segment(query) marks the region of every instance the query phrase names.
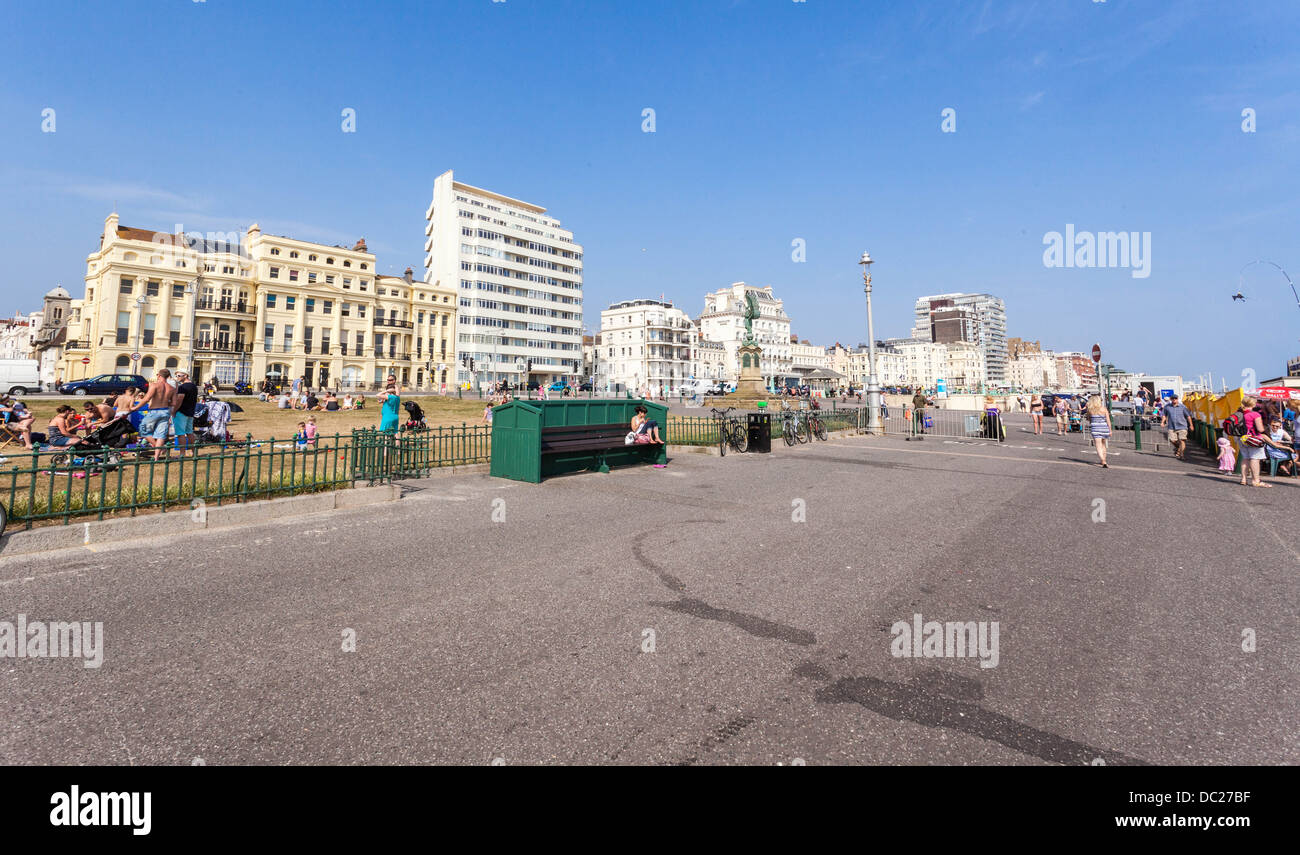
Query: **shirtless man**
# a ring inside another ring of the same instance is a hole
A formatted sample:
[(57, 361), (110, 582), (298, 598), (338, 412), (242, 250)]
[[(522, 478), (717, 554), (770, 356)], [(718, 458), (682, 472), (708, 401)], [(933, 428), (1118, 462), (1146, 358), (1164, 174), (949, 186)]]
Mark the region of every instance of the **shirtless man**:
[(131, 411), (144, 410), (139, 426), (139, 435), (147, 439), (154, 449), (163, 449), (171, 422), (172, 410), (172, 399), (175, 392), (169, 383), (170, 371), (165, 368), (159, 370), (154, 379), (149, 384), (142, 398), (132, 404)]
[(136, 391), (135, 387), (128, 387), (124, 392), (116, 396), (112, 404), (117, 415), (122, 415), (130, 412), (134, 403)]

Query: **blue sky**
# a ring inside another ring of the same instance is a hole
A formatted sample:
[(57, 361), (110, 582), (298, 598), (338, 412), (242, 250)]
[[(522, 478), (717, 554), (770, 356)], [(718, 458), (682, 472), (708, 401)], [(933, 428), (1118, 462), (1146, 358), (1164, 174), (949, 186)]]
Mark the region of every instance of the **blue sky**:
[[(81, 296), (86, 260), (115, 201), (125, 225), (205, 231), (240, 230), (256, 219), (269, 232), (336, 244), (365, 237), (382, 271), (422, 270), (424, 214), (436, 174), (453, 167), (458, 179), (547, 206), (584, 244), (587, 324), (612, 300), (663, 294), (698, 314), (706, 292), (739, 280), (776, 287), (800, 336), (821, 343), (866, 340), (858, 255), (872, 251), (877, 337), (908, 334), (915, 297), (944, 291), (989, 291), (1007, 300), (1010, 333), (1062, 350), (1103, 345), (1107, 358), (1130, 370), (1225, 377), (1236, 386), (1244, 369), (1275, 377), (1300, 350), (1300, 309), (1276, 269), (1247, 262), (1267, 259), (1299, 276), (1297, 161), (1300, 157), (1300, 3), (1072, 0), (903, 3), (764, 0), (581, 3), (562, 0), (350, 3), (159, 0), (92, 3), (10, 2), (0, 44), (0, 236), (0, 312), (29, 311), (56, 281)], [(1151, 274), (1138, 280), (1126, 269), (1047, 269), (1042, 236), (1069, 223), (1080, 231), (1151, 232)], [(356, 109), (356, 133), (342, 133), (340, 112)], [(55, 109), (56, 132), (41, 133), (41, 110)], [(943, 109), (956, 110), (956, 133), (941, 132)], [(791, 260), (793, 240), (806, 241), (806, 262)], [(1245, 108), (1256, 111), (1256, 132), (1241, 130)], [(644, 108), (655, 110), (655, 133), (642, 132)]]

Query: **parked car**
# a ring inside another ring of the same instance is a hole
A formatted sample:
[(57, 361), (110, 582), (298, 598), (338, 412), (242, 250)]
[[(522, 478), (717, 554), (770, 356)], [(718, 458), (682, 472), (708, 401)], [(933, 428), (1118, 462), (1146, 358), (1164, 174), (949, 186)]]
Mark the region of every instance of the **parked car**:
[(548, 391), (561, 392), (565, 389), (566, 385), (565, 381), (555, 381), (547, 387)]
[(0, 390), (6, 391), (12, 395), (18, 395), (42, 391), (42, 384), (39, 378), (39, 365), (36, 360), (20, 359), (0, 359)]
[(578, 388), (580, 392), (590, 392), (593, 390), (593, 386), (591, 382), (585, 382), (580, 384)]
[(67, 382), (61, 385), (58, 390), (61, 394), (78, 396), (120, 394), (132, 387), (142, 390), (148, 386), (148, 380), (141, 375), (129, 374), (103, 374), (91, 378)]

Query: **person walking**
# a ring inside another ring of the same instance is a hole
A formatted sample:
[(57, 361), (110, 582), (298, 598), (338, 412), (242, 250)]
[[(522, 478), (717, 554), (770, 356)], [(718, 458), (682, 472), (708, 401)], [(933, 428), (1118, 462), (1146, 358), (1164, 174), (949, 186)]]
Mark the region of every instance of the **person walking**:
[(1064, 397), (1057, 395), (1053, 404), (1053, 411), (1057, 426), (1057, 436), (1066, 434), (1067, 422), (1068, 405)]
[(184, 458), (194, 438), (194, 419), (199, 390), (186, 372), (180, 371), (176, 375), (178, 384), (172, 399), (170, 410), (173, 431), (180, 458)]
[(1086, 408), (1086, 413), (1089, 419), (1090, 430), (1100, 461), (1101, 468), (1108, 468), (1107, 457), (1107, 450), (1108, 440), (1111, 434), (1111, 422), (1109, 412), (1100, 396), (1094, 395), (1089, 398)]
[(912, 430), (913, 436), (920, 438), (924, 431), (924, 417), (925, 411), (928, 401), (923, 391), (918, 386), (912, 399), (913, 408), (912, 415)]
[(1031, 396), (1030, 408), (1031, 416), (1035, 435), (1041, 435), (1044, 405), (1040, 395), (1035, 394)]
[(1174, 394), (1168, 399), (1168, 403), (1161, 409), (1161, 426), (1167, 430), (1167, 438), (1173, 447), (1175, 459), (1185, 460), (1186, 445), (1188, 433), (1191, 427), (1192, 415), (1189, 409), (1181, 403), (1178, 395)]

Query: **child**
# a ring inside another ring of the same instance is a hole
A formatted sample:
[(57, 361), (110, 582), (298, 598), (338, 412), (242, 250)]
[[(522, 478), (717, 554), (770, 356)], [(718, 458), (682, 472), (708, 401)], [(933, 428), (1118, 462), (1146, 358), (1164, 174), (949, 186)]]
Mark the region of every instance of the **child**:
[(304, 428), (307, 442), (314, 445), (317, 439), (318, 430), (315, 416), (309, 416), (306, 420)]
[(306, 426), (306, 422), (299, 422), (298, 425), (299, 430), (294, 437), (294, 443), (300, 447), (305, 447), (308, 441)]
[(1225, 437), (1220, 437), (1217, 442), (1219, 450), (1219, 471), (1224, 472), (1232, 473), (1235, 467), (1235, 454), (1230, 441)]

